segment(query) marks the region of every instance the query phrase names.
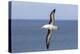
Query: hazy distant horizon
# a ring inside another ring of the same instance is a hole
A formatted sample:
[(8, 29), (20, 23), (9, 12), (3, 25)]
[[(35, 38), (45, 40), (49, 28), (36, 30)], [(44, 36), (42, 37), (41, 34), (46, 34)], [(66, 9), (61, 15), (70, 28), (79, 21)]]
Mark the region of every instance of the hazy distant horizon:
[[(51, 19), (10, 19), (13, 20), (44, 20), (47, 21), (45, 20), (49, 21)], [(79, 19), (70, 20), (72, 19), (66, 19), (68, 20), (62, 19), (64, 20), (60, 19), (56, 19), (55, 21), (77, 21)]]

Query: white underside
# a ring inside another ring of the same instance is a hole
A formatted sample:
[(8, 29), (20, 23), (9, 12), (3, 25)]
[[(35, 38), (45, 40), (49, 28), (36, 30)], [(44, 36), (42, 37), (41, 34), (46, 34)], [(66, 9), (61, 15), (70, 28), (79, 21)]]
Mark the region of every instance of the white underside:
[(47, 24), (41, 27), (42, 28), (53, 30), (57, 30), (58, 28), (58, 27), (52, 24)]

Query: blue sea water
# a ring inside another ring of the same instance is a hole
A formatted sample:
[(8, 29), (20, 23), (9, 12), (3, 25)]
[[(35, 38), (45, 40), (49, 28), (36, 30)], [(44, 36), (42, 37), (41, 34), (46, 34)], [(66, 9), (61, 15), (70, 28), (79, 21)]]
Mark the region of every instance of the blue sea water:
[[(12, 24), (11, 25), (12, 29), (11, 34), (12, 32), (12, 51), (13, 53), (20, 52), (26, 52), (41, 51), (48, 51), (46, 48), (46, 38), (47, 30), (45, 29), (41, 29), (42, 26), (48, 23), (48, 20), (12, 20)], [(49, 50), (54, 50), (52, 51), (57, 50), (72, 49), (77, 49), (78, 47), (78, 25), (77, 20), (58, 20), (57, 22), (56, 20), (56, 25), (59, 26), (59, 30), (53, 32), (52, 35), (51, 39), (50, 46)]]

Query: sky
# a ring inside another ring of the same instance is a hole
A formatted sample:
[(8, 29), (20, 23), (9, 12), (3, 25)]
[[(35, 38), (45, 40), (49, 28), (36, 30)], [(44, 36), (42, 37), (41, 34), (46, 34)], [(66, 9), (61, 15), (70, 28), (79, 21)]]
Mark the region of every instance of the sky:
[(50, 18), (50, 16), (49, 16), (52, 10), (55, 9), (56, 9), (56, 11), (55, 16), (56, 20), (77, 20), (78, 16), (78, 6), (77, 5), (65, 4), (61, 4), (47, 3), (41, 3), (27, 2), (17, 1), (13, 1), (12, 4), (12, 19), (26, 19), (39, 20), (45, 20)]

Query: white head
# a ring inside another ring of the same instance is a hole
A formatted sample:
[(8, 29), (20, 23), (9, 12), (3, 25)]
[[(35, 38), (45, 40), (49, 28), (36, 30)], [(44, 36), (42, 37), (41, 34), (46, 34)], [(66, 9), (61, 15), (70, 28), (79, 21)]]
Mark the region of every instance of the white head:
[(48, 29), (49, 26), (45, 25), (40, 28), (44, 29)]

